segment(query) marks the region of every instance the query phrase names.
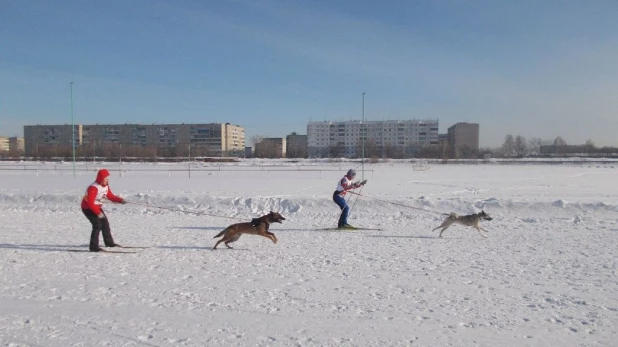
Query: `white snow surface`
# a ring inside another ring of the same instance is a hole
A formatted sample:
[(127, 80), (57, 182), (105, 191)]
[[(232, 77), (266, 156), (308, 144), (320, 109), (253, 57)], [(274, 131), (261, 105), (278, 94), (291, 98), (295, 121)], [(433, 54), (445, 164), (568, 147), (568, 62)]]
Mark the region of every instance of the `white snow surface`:
[[(540, 165), (432, 165), (428, 171), (413, 171), (412, 162), (370, 163), (314, 161), (299, 162), (246, 160), (239, 163), (219, 164), (190, 163), (170, 164), (78, 163), (74, 178), (71, 163), (0, 163), (0, 346), (616, 346), (618, 325), (618, 184), (616, 163)], [(100, 167), (111, 170), (110, 187), (131, 204), (105, 204), (115, 241), (124, 245), (153, 246), (130, 255), (67, 251), (88, 248), (90, 224), (80, 211), (79, 201)], [(229, 248), (212, 249), (216, 234), (231, 223), (245, 222), (273, 210), (281, 213), (288, 220), (270, 227), (280, 242), (246, 234)], [(341, 232), (322, 229), (336, 226), (339, 210), (331, 199), (338, 180), (351, 167), (368, 180), (360, 198), (351, 197), (350, 225), (380, 229)], [(484, 210), (495, 219), (481, 224), (490, 231), (484, 239), (474, 229), (457, 225), (444, 232), (442, 239), (432, 230), (442, 222), (444, 213), (470, 214)]]

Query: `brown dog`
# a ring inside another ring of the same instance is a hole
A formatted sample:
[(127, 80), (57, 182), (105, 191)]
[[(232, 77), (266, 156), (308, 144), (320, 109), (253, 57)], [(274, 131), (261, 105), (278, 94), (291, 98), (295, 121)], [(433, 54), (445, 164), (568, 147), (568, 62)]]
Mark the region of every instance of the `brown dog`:
[(218, 241), (213, 248), (213, 251), (222, 242), (229, 248), (233, 248), (228, 244), (238, 240), (242, 234), (250, 234), (263, 236), (268, 238), (274, 242), (272, 243), (277, 243), (277, 238), (273, 233), (268, 231), (270, 224), (275, 222), (279, 223), (286, 219), (278, 213), (270, 211), (272, 212), (259, 218), (251, 220), (253, 222), (239, 223), (230, 225), (214, 237), (215, 238), (222, 236), (224, 237)]

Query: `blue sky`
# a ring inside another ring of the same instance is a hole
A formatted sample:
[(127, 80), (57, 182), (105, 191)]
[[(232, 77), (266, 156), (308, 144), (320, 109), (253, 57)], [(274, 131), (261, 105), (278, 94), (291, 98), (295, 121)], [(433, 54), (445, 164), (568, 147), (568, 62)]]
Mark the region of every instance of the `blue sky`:
[(470, 1), (303, 1), (245, 0), (223, 1), (70, 1), (0, 0), (0, 136), (21, 136), (25, 124), (70, 124), (70, 81), (74, 82), (75, 123), (167, 123), (228, 122), (245, 127), (247, 136), (284, 136), (293, 131), (305, 134), (307, 121), (361, 119), (361, 94), (365, 92), (365, 118), (370, 120), (439, 118), (441, 132), (459, 120), (481, 123), (481, 146), (500, 146), (508, 133), (553, 140), (558, 134), (574, 145), (591, 138), (597, 145), (618, 145), (618, 0)]

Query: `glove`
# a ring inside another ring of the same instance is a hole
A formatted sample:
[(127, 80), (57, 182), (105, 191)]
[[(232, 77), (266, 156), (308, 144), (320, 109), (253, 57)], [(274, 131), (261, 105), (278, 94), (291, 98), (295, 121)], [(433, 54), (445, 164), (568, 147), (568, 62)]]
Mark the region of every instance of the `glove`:
[(363, 181), (359, 183), (359, 186), (362, 186), (366, 184), (367, 182), (367, 180), (363, 180)]
[(122, 199), (123, 200), (119, 203), (123, 204), (126, 204), (128, 202), (126, 200)]
[(104, 213), (100, 212), (102, 213), (100, 213), (96, 216), (100, 219), (106, 218), (105, 217)]

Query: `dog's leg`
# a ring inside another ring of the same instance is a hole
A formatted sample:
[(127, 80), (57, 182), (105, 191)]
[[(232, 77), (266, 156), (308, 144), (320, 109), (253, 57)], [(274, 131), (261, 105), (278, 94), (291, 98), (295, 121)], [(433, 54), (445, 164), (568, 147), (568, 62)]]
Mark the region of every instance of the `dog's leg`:
[(266, 232), (266, 237), (270, 238), (273, 242), (274, 243), (276, 244), (278, 240), (277, 239), (277, 238), (274, 233), (267, 231)]
[(217, 242), (213, 248), (213, 250), (216, 250), (218, 245), (223, 241), (221, 240), (217, 241)]
[(453, 224), (451, 223), (453, 222), (449, 223), (449, 219), (445, 220), (442, 224), (437, 227), (433, 229), (432, 228), (432, 232), (438, 229), (442, 228), (447, 227), (451, 224)]
[(475, 226), (475, 229), (480, 233), (482, 237), (486, 238), (485, 234), (484, 236), (480, 229), (483, 229), (477, 226)]
[(236, 234), (232, 234), (228, 237), (226, 239), (225, 237), (223, 241), (226, 246), (231, 249), (234, 248), (229, 245), (229, 244), (234, 242), (238, 240), (242, 234), (243, 233), (234, 233)]
[(451, 226), (449, 225), (451, 224), (448, 225), (444, 227), (443, 228), (440, 232), (439, 237), (440, 238), (442, 238), (442, 233)]
[(267, 238), (272, 241), (272, 242), (276, 244), (277, 243), (277, 239), (275, 235), (273, 233), (266, 231), (265, 232), (257, 235), (265, 237)]
[(447, 229), (453, 224), (453, 221), (451, 219), (447, 219), (438, 227), (433, 230), (436, 230), (442, 228), (439, 235), (440, 239), (442, 237), (442, 233)]
[(485, 232), (488, 233), (489, 231), (479, 226), (480, 229)]

